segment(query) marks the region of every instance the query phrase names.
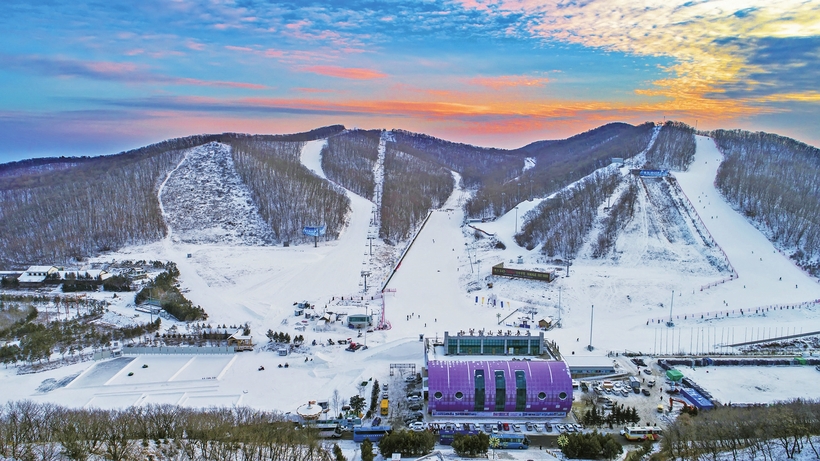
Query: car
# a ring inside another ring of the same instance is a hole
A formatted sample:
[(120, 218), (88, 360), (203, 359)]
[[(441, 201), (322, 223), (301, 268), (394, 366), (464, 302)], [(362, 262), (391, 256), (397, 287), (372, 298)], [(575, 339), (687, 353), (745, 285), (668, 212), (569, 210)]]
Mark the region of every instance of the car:
[(503, 423), (503, 430), (505, 431), (509, 431), (510, 429), (510, 427), (508, 423)]
[(419, 402), (414, 402), (416, 403), (411, 403), (408, 407), (409, 410), (416, 411), (420, 410), (423, 408), (423, 404)]
[(384, 392), (385, 391), (388, 391), (388, 383), (384, 383), (382, 388)]
[(417, 396), (414, 395), (407, 398), (407, 401), (411, 403), (419, 402), (421, 401), (421, 397)]
[(382, 420), (378, 415), (377, 417), (373, 418), (372, 425), (373, 426), (378, 426), (381, 424)]
[(650, 396), (650, 391), (648, 389), (644, 388), (641, 392), (642, 392), (644, 396)]
[(411, 383), (415, 382), (416, 378), (416, 377), (411, 375), (404, 378), (406, 383)]
[(537, 424), (533, 424), (533, 427), (536, 432), (539, 433), (542, 431), (541, 426)]
[(489, 423), (485, 423), (483, 426), (483, 428), (484, 432), (488, 433), (492, 432), (495, 428), (495, 427), (493, 424)]
[(499, 422), (498, 420), (496, 429), (499, 431), (501, 431), (503, 428), (503, 424), (500, 420)]
[(534, 429), (534, 427), (532, 423), (531, 422), (527, 422), (525, 425), (527, 431), (533, 431)]
[(627, 397), (629, 394), (629, 392), (625, 389), (621, 389), (621, 395), (625, 397)]
[(567, 432), (575, 432), (576, 430), (573, 424), (566, 424), (564, 427)]
[(521, 427), (520, 424), (513, 424), (512, 426), (514, 431), (516, 432), (520, 432), (521, 431)]
[(389, 396), (388, 392), (382, 392), (381, 397), (383, 399), (388, 399), (389, 397)]
[(545, 430), (548, 432), (552, 432), (553, 428), (553, 425), (551, 423), (547, 422), (546, 424), (545, 422)]
[(633, 387), (633, 390), (635, 394), (639, 394), (641, 393), (641, 389), (639, 387), (635, 387), (634, 389)]
[(423, 422), (418, 421), (408, 425), (411, 430), (419, 432), (425, 430), (426, 426)]
[(652, 373), (650, 369), (646, 368), (643, 370), (643, 374), (644, 373), (648, 375), (652, 375)]

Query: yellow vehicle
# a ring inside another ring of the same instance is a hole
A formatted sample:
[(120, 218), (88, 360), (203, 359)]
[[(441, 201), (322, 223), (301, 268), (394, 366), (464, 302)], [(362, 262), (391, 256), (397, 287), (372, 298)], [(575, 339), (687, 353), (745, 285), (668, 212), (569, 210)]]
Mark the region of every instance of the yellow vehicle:
[(383, 416), (387, 416), (389, 411), (389, 404), (388, 399), (382, 399), (380, 405), (380, 414)]

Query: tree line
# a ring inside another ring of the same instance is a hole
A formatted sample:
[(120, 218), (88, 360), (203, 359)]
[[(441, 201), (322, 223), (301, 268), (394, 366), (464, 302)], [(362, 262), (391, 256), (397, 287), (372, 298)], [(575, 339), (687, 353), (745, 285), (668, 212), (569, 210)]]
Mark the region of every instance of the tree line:
[(509, 180), (493, 180), (494, 176), (484, 181), (473, 197), (468, 200), (465, 206), (465, 211), (468, 217), (477, 218), (499, 216), (514, 208), (518, 203), (529, 198), (546, 196), (553, 193), (611, 163), (612, 158), (630, 158), (646, 149), (651, 138), (654, 124), (649, 122), (637, 126), (621, 123), (611, 123), (563, 140), (551, 141), (540, 141), (513, 151), (521, 157), (532, 157), (535, 161), (535, 166), (525, 171), (518, 170), (517, 174)]
[(115, 410), (67, 408), (52, 404), (40, 404), (29, 401), (8, 402), (0, 411), (0, 456), (13, 459), (35, 459), (43, 461), (104, 459), (113, 461), (148, 460), (291, 461), (329, 461), (333, 459), (331, 452), (318, 437), (318, 430), (300, 427), (278, 414), (254, 410), (246, 407), (199, 409), (192, 409), (170, 405), (152, 405)]
[(398, 149), (390, 142), (386, 149), (384, 164), (384, 180), (381, 210), (381, 218), (380, 237), (394, 242), (408, 238), (416, 227), (426, 216), (429, 210), (440, 207), (452, 193), (454, 186), (454, 180), (450, 171), (440, 166), (427, 162)]
[(150, 299), (155, 299), (161, 306), (164, 310), (179, 320), (184, 321), (194, 321), (207, 319), (208, 315), (200, 306), (196, 306), (181, 293), (177, 285), (178, 278), (180, 273), (175, 263), (169, 261), (166, 265), (166, 270), (159, 274), (136, 294), (135, 299), (135, 304), (140, 304)]
[(730, 203), (765, 231), (769, 239), (782, 248), (789, 250), (792, 258), (815, 275), (820, 275), (820, 197), (820, 149), (805, 144), (789, 138), (768, 133), (737, 130), (718, 130), (711, 133), (725, 157), (719, 168), (716, 180), (717, 187)]
[(602, 221), (602, 228), (592, 246), (592, 258), (598, 258), (604, 257), (614, 246), (619, 231), (623, 230), (628, 223), (632, 221), (635, 212), (639, 189), (635, 178), (630, 178), (625, 182), (625, 186), (613, 204), (607, 211)]
[(373, 173), (374, 166), (378, 158), (378, 149), (381, 132), (377, 130), (366, 131), (362, 130), (351, 130), (328, 138), (327, 143), (322, 152), (322, 168), (326, 176), (333, 181), (361, 196), (372, 200), (374, 199), (375, 179)]
[(783, 459), (793, 459), (798, 454), (808, 450), (816, 459), (820, 459), (820, 449), (815, 438), (820, 434), (820, 401), (801, 399), (764, 406), (740, 407), (723, 406), (708, 412), (701, 412), (697, 416), (681, 415), (665, 429), (661, 442), (660, 456), (668, 460), (710, 460), (717, 459), (777, 461)]
[(313, 237), (303, 236), (302, 231), (304, 226), (326, 225), (326, 239), (336, 239), (346, 223), (346, 217), (350, 209), (349, 200), (342, 189), (310, 172), (299, 160), (303, 142), (277, 141), (260, 141), (253, 138), (230, 140), (235, 167), (243, 181), (250, 189), (262, 217), (270, 226), (277, 240), (281, 242), (309, 242)]
[(669, 169), (685, 171), (694, 159), (696, 148), (694, 128), (684, 123), (675, 121), (668, 121), (663, 124), (653, 145), (646, 154), (646, 168)]
[[(53, 168), (18, 168), (7, 171), (5, 176), (0, 177), (0, 264), (7, 267), (24, 266), (45, 261), (57, 263), (69, 262), (103, 251), (115, 250), (125, 245), (144, 243), (162, 238), (166, 233), (157, 198), (157, 188), (161, 180), (182, 158), (184, 150), (207, 141), (210, 136), (191, 136), (167, 141), (124, 153), (73, 163), (69, 167)], [(64, 164), (64, 160), (56, 159), (57, 163)]]
[(621, 180), (621, 175), (615, 171), (607, 171), (593, 174), (569, 188), (564, 189), (551, 198), (544, 201), (525, 215), (521, 231), (514, 237), (519, 246), (525, 247), (530, 250), (540, 245), (543, 253), (550, 257), (573, 258), (580, 249), (597, 216), (597, 209), (607, 196), (611, 195)]

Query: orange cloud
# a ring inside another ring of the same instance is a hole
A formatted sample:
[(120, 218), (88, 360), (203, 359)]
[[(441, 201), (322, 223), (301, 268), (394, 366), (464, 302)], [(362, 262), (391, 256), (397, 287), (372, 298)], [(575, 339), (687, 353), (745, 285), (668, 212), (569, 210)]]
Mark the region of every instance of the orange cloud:
[(315, 66), (310, 66), (302, 67), (301, 70), (321, 75), (329, 76), (338, 78), (360, 80), (367, 80), (387, 77), (387, 74), (375, 70), (362, 68), (350, 68), (337, 66), (323, 65), (319, 65)]
[[(745, 78), (751, 73), (765, 71), (751, 63), (746, 51), (736, 44), (763, 38), (806, 37), (820, 35), (820, 8), (817, 3), (800, 0), (745, 0), (741, 2), (726, 0), (695, 2), (687, 0), (650, 0), (646, 2), (635, 2), (631, 0), (590, 0), (582, 2), (545, 2), (541, 0), (457, 0), (464, 8), (479, 11), (485, 14), (506, 16), (516, 14), (524, 18), (524, 27), (532, 36), (606, 50), (644, 56), (671, 57), (676, 61), (665, 69), (670, 77), (653, 82), (651, 87), (638, 90), (639, 95), (667, 98), (679, 110), (705, 112), (712, 109), (741, 105), (749, 112), (757, 112), (761, 109), (751, 101), (735, 101), (715, 100), (713, 95), (721, 93), (723, 88), (742, 82), (751, 87), (758, 84)], [(788, 96), (796, 100), (814, 100), (814, 95)], [(514, 28), (510, 34), (518, 33)]]

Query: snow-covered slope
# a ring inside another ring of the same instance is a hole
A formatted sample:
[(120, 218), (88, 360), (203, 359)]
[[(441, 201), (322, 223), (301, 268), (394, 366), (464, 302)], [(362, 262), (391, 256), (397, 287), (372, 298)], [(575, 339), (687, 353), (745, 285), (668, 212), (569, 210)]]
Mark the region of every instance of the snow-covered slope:
[(213, 142), (189, 150), (181, 163), (169, 176), (160, 189), (159, 195), (164, 217), (174, 240), (189, 243), (218, 243), (226, 245), (263, 245), (272, 243), (274, 239), (269, 227), (260, 216), (248, 188), (244, 185), (234, 167), (229, 146)]

